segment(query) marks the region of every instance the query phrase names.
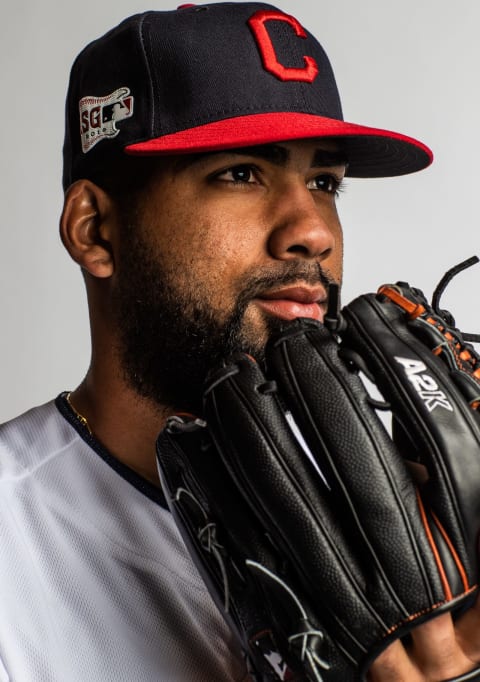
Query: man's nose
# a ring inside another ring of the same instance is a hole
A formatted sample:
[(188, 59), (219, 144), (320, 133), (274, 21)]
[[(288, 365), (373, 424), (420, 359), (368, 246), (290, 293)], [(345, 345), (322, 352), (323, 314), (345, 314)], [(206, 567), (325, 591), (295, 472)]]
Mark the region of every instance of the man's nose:
[(339, 222), (333, 197), (330, 202), (314, 199), (314, 193), (303, 184), (284, 191), (278, 199), (274, 211), (275, 219), (274, 225), (268, 241), (268, 249), (272, 257), (282, 260), (290, 260), (302, 258), (308, 259), (315, 258), (324, 260), (330, 256), (336, 247), (336, 239), (335, 235), (339, 233)]

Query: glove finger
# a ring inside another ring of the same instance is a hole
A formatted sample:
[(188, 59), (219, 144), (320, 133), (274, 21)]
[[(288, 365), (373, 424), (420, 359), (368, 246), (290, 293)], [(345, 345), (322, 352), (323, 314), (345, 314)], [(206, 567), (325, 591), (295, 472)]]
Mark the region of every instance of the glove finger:
[(205, 414), (216, 445), (229, 471), (273, 542), (290, 561), (294, 574), (317, 611), (336, 623), (332, 631), (341, 632), (351, 654), (357, 661), (366, 654), (367, 648), (362, 641), (365, 637), (365, 623), (372, 639), (388, 630), (388, 623), (370, 603), (364, 568), (349, 548), (351, 533), (347, 537), (335, 513), (332, 503), (332, 491), (326, 484), (320, 469), (314, 465), (293, 434), (277, 396), (273, 383), (267, 383), (257, 364), (244, 356), (236, 365), (238, 370), (213, 379), (206, 393)]
[(371, 583), (365, 586), (370, 599), (383, 614), (389, 614), (392, 623), (404, 616), (443, 599), (443, 591), (418, 512), (418, 498), (416, 489), (401, 457), (368, 401), (368, 395), (358, 376), (349, 371), (338, 355), (338, 345), (325, 328), (313, 322), (298, 321), (283, 335), (272, 342), (267, 350), (267, 363), (311, 448), (326, 474), (332, 488), (338, 524), (344, 517), (344, 525), (357, 528), (363, 543), (355, 549), (361, 557), (364, 575), (369, 576)]
[[(358, 401), (358, 394), (352, 395), (349, 373), (337, 357), (336, 369), (326, 368), (321, 355), (313, 351), (309, 341), (306, 348), (295, 347), (294, 356), (317, 356), (312, 364), (304, 368), (302, 381), (309, 387), (308, 400), (314, 404), (311, 385), (322, 389), (322, 406), (315, 406), (321, 423), (341, 436), (332, 435), (326, 447), (322, 439), (309, 458), (294, 436), (273, 385), (267, 382), (257, 365), (246, 357), (237, 363), (238, 371), (214, 377), (206, 394), (205, 415), (216, 444), (230, 472), (274, 542), (290, 561), (310, 602), (334, 625), (330, 630), (338, 633), (337, 642), (357, 661), (363, 658), (373, 643), (383, 642), (386, 635), (410, 620), (412, 613), (430, 608), (442, 591), (430, 552), (420, 553), (417, 546), (425, 538), (418, 519), (414, 487), (401, 459), (384, 432), (382, 442), (377, 442), (377, 431), (370, 433), (361, 416), (359, 426), (346, 425), (359, 437), (345, 437), (343, 429), (332, 429), (332, 424), (351, 422), (346, 417)], [(328, 469), (339, 451), (344, 470), (333, 480)], [(383, 447), (383, 440), (393, 449), (397, 467), (392, 469)], [(329, 397), (342, 392), (343, 405), (331, 412)], [(271, 368), (269, 372), (278, 382), (283, 368)], [(383, 428), (369, 408), (373, 429)], [(337, 344), (324, 329), (328, 336), (330, 349)], [(378, 493), (384, 485), (390, 492), (386, 495)], [(334, 383), (327, 390), (321, 381)], [(311, 381), (316, 370), (322, 377)], [(374, 513), (368, 493), (372, 490)], [(334, 377), (337, 369), (342, 378)]]
[[(247, 501), (284, 552), (292, 553), (291, 538), (295, 537), (297, 554), (292, 554), (292, 560), (299, 562), (319, 543), (335, 557), (334, 561), (342, 563), (342, 557), (348, 550), (331, 509), (331, 491), (322, 471), (308, 455), (295, 435), (277, 395), (275, 382), (267, 381), (259, 366), (250, 357), (242, 356), (235, 365), (235, 372), (228, 368), (213, 377), (205, 393), (205, 414), (210, 431), (226, 467)], [(361, 574), (354, 575), (355, 566), (346, 564), (343, 571), (354, 576), (349, 580), (361, 580)]]
[(312, 679), (322, 671), (324, 681), (353, 680), (356, 675), (352, 660), (342, 654), (330, 637), (318, 611), (311, 611), (292, 572), (287, 569), (285, 553), (279, 551), (266, 531), (266, 526), (257, 519), (227, 470), (205, 427), (197, 420), (189, 422), (176, 417), (171, 419), (157, 440), (157, 457), (162, 488), (182, 537), (217, 606), (253, 663), (254, 670), (265, 675), (260, 679), (303, 679), (307, 669), (312, 672)]
[[(420, 461), (428, 470), (429, 480), (421, 493), (432, 512), (426, 509), (427, 522), (440, 555), (439, 560), (445, 569), (447, 580), (446, 591), (456, 594), (466, 591), (475, 584), (478, 571), (477, 556), (477, 542), (480, 523), (480, 496), (477, 491), (480, 478), (480, 434), (478, 414), (470, 408), (463, 394), (452, 380), (448, 368), (412, 330), (405, 312), (390, 300), (372, 294), (358, 298), (344, 310), (344, 314), (348, 324), (347, 330), (342, 334), (343, 343), (363, 357), (385, 398), (392, 406), (392, 412), (416, 446), (416, 452)], [(449, 543), (454, 550), (447, 549)]]

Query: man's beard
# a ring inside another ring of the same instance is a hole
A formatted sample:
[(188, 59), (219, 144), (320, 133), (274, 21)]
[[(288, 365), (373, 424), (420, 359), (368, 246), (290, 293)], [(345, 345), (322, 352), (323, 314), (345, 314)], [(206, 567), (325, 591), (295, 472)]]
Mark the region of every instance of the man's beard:
[[(196, 280), (194, 271), (190, 279), (175, 277), (176, 270), (161, 261), (161, 257), (152, 257), (150, 248), (142, 239), (136, 226), (128, 226), (124, 231), (119, 262), (120, 270), (112, 303), (120, 344), (120, 353), (124, 375), (130, 386), (141, 396), (153, 401), (159, 406), (201, 414), (203, 385), (209, 370), (236, 353), (247, 353), (263, 364), (265, 356), (265, 338), (282, 328), (286, 321), (266, 315), (264, 328), (260, 331), (251, 328), (245, 320), (245, 312), (251, 300), (264, 292), (303, 282), (313, 285), (321, 283), (326, 287), (333, 279), (318, 263), (296, 260), (279, 262), (272, 268), (256, 268), (254, 272), (246, 272), (238, 284), (239, 293), (230, 313), (213, 309), (202, 293), (207, 294), (205, 284)], [(179, 286), (180, 279), (189, 283)]]

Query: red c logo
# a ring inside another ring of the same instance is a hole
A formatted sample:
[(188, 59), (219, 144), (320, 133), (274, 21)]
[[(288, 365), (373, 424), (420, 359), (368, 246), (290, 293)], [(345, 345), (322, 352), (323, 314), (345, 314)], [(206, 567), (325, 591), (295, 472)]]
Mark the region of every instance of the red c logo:
[(249, 24), (259, 48), (263, 63), (265, 69), (281, 80), (286, 81), (296, 81), (313, 82), (319, 71), (317, 63), (311, 56), (303, 56), (305, 66), (302, 68), (285, 67), (278, 61), (273, 44), (266, 27), (266, 22), (271, 20), (282, 21), (289, 24), (294, 30), (297, 36), (303, 38), (307, 38), (307, 35), (298, 21), (292, 16), (280, 12), (269, 10), (258, 10), (248, 21)]

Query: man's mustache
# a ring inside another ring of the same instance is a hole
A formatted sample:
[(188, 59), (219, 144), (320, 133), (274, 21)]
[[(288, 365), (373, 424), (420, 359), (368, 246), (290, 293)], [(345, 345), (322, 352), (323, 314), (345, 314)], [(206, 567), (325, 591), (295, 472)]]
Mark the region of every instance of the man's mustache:
[(256, 273), (250, 273), (242, 278), (245, 283), (240, 288), (241, 293), (239, 296), (238, 302), (245, 305), (251, 300), (269, 291), (296, 284), (300, 282), (312, 286), (317, 286), (320, 284), (328, 291), (329, 285), (333, 283), (340, 285), (340, 282), (336, 281), (332, 274), (318, 263), (303, 263), (296, 261), (292, 261), (290, 265), (283, 264), (273, 270), (270, 267), (266, 273), (264, 268), (259, 272), (257, 268)]

